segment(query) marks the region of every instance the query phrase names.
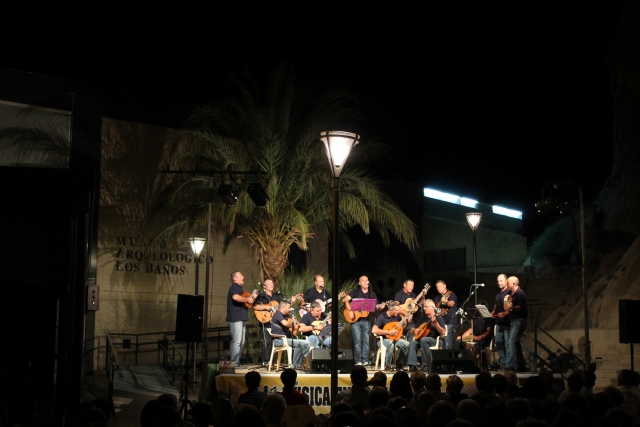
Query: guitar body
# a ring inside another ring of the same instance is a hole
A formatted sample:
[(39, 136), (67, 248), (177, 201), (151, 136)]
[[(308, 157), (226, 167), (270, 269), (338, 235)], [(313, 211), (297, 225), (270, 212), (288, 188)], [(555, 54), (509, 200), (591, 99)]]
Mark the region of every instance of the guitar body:
[(421, 324), (417, 329), (416, 333), (414, 335), (414, 340), (418, 341), (419, 340), (424, 337), (428, 336), (431, 330), (431, 322), (428, 322)]
[(274, 312), (277, 310), (279, 304), (278, 301), (272, 301), (267, 304), (261, 304), (254, 306), (254, 313), (258, 321), (262, 323), (266, 323), (270, 322)]
[(370, 313), (367, 311), (352, 311), (345, 308), (344, 311), (344, 315), (346, 320), (350, 323), (354, 323), (359, 320), (359, 319), (364, 317), (368, 317)]
[[(244, 292), (240, 295), (243, 297), (247, 298), (252, 297), (256, 297), (259, 293), (259, 291), (257, 289), (252, 292)], [(248, 308), (252, 308), (253, 304), (254, 303), (245, 303), (245, 306)]]
[(395, 321), (397, 322), (391, 322), (387, 324), (383, 327), (383, 330), (387, 331), (396, 330), (397, 332), (395, 336), (385, 336), (386, 339), (388, 339), (393, 342), (397, 342), (402, 336), (404, 330), (402, 326), (401, 327), (401, 322)]

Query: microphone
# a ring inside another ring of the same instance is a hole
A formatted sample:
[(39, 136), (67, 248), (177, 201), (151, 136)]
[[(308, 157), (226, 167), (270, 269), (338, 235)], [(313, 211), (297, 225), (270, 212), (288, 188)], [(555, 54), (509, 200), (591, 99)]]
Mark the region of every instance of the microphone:
[(479, 287), (483, 287), (485, 286), (483, 282), (482, 284), (474, 284), (471, 286)]

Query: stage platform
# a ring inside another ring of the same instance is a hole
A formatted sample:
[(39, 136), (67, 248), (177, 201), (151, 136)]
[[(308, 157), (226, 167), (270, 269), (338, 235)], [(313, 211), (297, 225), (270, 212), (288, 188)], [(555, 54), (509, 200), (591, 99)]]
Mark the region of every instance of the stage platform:
[[(229, 398), (235, 407), (239, 395), (247, 391), (244, 379), (244, 375), (251, 370), (261, 373), (261, 382), (260, 389), (269, 392), (282, 391), (280, 376), (282, 369), (277, 372), (273, 369), (269, 373), (266, 367), (258, 366), (249, 366), (245, 369), (238, 369), (233, 373), (222, 373), (216, 376), (216, 385), (219, 396)], [(316, 414), (328, 414), (330, 410), (330, 386), (331, 378), (329, 373), (307, 373), (298, 371), (296, 390), (308, 395)], [(348, 373), (338, 374), (338, 390), (347, 389), (351, 387), (350, 375)], [(465, 386), (475, 384), (476, 373), (461, 373), (457, 374), (463, 381)], [(537, 373), (517, 373), (520, 382), (529, 377), (537, 375)], [(447, 378), (450, 374), (440, 374), (442, 381), (442, 390), (445, 391)], [(395, 372), (385, 371), (388, 386)], [(367, 367), (370, 380), (376, 371), (373, 367)], [(491, 371), (492, 375), (499, 372)]]

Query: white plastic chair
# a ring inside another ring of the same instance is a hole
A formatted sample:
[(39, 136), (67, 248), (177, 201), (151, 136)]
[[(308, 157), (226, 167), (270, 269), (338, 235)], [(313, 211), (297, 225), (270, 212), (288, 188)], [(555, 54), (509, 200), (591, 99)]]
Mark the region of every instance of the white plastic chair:
[[(375, 336), (380, 339), (380, 344), (378, 350), (376, 354), (375, 369), (378, 370), (385, 370), (386, 366), (385, 367), (386, 359), (386, 352), (388, 347), (384, 346), (384, 336)], [(392, 363), (395, 363), (397, 357), (395, 345), (393, 343), (390, 345), (394, 347), (394, 353), (392, 359)]]
[[(271, 328), (266, 328), (271, 338), (272, 342), (272, 350), (270, 359), (269, 364), (268, 372), (271, 372), (273, 361), (274, 355), (278, 353), (276, 365), (276, 370), (280, 370), (280, 364), (283, 352), (287, 353), (289, 364), (291, 364), (292, 358), (292, 347), (289, 345), (287, 337), (284, 335), (274, 334), (271, 332)], [(275, 340), (280, 338), (284, 341), (282, 346), (275, 346)]]
[[(441, 335), (439, 335), (436, 337), (436, 341), (434, 345), (430, 347), (431, 350), (435, 350), (440, 349), (440, 341)], [(444, 330), (445, 328), (445, 333), (441, 336), (446, 336), (448, 332), (448, 329), (449, 325), (445, 325)]]

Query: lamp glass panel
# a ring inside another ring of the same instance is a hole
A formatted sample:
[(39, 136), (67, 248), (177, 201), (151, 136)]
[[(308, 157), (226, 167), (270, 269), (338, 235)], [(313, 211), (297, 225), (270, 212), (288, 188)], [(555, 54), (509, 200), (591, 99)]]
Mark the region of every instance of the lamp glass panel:
[(475, 230), (479, 224), (481, 220), (482, 214), (480, 213), (466, 213), (466, 218), (470, 226), (473, 230)]
[(201, 238), (191, 238), (189, 239), (191, 246), (192, 250), (194, 254), (194, 255), (198, 256), (201, 252), (205, 244), (206, 240), (207, 239)]

